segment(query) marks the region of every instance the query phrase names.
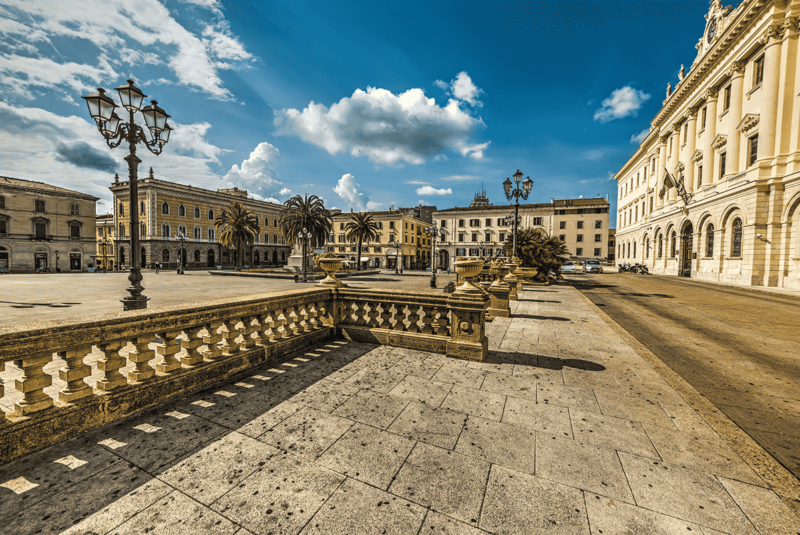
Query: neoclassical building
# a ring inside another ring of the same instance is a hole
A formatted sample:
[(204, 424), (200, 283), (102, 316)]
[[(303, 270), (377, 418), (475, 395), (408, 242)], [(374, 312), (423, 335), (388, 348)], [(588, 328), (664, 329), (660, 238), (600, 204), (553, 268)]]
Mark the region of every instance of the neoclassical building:
[(94, 234), (97, 197), (44, 183), (9, 177), (0, 177), (0, 272), (33, 272), (44, 268), (51, 271), (74, 272), (85, 271), (93, 262), (92, 256), (95, 248)]
[[(218, 239), (219, 230), (214, 227), (214, 222), (224, 210), (229, 208), (232, 201), (238, 201), (255, 214), (261, 230), (255, 244), (246, 248), (242, 264), (252, 267), (281, 266), (286, 264), (291, 249), (278, 226), (278, 219), (285, 208), (281, 205), (249, 198), (247, 191), (233, 188), (214, 191), (156, 179), (151, 169), (148, 177), (138, 182), (141, 259), (142, 266), (151, 267), (160, 262), (164, 268), (174, 268), (178, 265), (181, 248), (180, 233), (187, 237), (183, 243), (183, 265), (188, 268), (213, 268), (218, 265), (229, 266), (234, 264), (238, 253), (223, 246)], [(114, 264), (118, 270), (130, 267), (130, 226), (129, 183), (116, 178), (110, 189), (114, 196)]]
[(666, 101), (652, 122), (649, 134), (615, 177), (618, 182), (617, 262), (645, 262), (653, 272), (740, 284), (800, 288), (800, 70), (798, 63), (798, 31), (800, 24), (800, 0), (745, 0), (734, 8), (713, 0), (706, 18), (705, 30), (697, 45), (697, 57), (686, 75), (683, 68), (674, 91), (668, 85)]

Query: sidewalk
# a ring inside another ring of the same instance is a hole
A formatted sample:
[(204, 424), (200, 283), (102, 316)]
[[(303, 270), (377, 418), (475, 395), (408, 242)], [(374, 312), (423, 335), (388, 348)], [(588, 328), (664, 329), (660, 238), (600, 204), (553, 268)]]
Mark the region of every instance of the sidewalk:
[(800, 532), (800, 521), (765, 482), (659, 374), (569, 286), (554, 286), (522, 292), (509, 317), (489, 323), (490, 360), (484, 364), (450, 359), (440, 355), (341, 340), (294, 355), (191, 397), (121, 421), (0, 468), (0, 523), (5, 533), (113, 533), (360, 534), (364, 533), (477, 535), (481, 533), (590, 535), (647, 534), (775, 534)]

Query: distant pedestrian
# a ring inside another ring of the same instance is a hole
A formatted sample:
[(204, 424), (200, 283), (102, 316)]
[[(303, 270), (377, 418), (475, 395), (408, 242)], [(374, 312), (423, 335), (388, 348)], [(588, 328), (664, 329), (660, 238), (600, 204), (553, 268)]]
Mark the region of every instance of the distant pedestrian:
[(161, 266), (160, 262), (155, 265), (155, 274), (159, 274)]

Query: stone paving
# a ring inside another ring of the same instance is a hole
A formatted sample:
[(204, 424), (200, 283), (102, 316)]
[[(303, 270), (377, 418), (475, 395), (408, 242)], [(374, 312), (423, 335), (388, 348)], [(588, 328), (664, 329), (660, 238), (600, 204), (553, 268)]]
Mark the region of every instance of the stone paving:
[(513, 534), (799, 534), (800, 519), (668, 384), (568, 286), (524, 292), (512, 308), (513, 318), (496, 320), (488, 326), (491, 354), (487, 363), (453, 360), (437, 354), (339, 340), (300, 352), (185, 399), (142, 413), (0, 467), (0, 530), (3, 534), (44, 533), (93, 534), (115, 533), (358, 534), (364, 533), (472, 535), (482, 533)]

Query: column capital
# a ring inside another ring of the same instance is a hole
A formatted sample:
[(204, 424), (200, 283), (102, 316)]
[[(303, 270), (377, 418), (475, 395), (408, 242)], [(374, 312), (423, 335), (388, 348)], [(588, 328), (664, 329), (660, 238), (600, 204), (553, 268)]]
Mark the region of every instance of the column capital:
[(779, 42), (782, 36), (784, 29), (783, 24), (779, 24), (777, 25), (770, 25), (765, 31), (758, 39), (758, 42), (763, 45), (770, 46)]
[(733, 78), (742, 77), (744, 72), (744, 68), (745, 64), (741, 61), (735, 61), (731, 63), (726, 71), (726, 75)]
[(719, 93), (719, 88), (715, 87), (711, 88), (709, 88), (706, 92), (706, 99), (708, 100), (712, 100), (716, 101)]
[(687, 112), (684, 116), (686, 120), (693, 119), (695, 119), (699, 109), (699, 106), (695, 105), (688, 108)]
[(796, 16), (785, 18), (785, 20), (781, 25), (781, 32), (786, 36), (790, 36), (796, 34), (800, 29), (800, 17)]

